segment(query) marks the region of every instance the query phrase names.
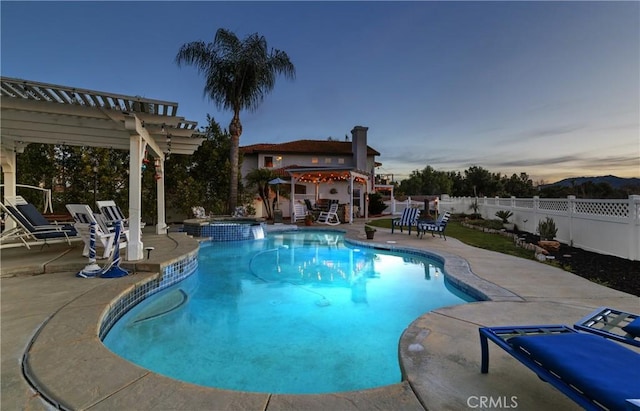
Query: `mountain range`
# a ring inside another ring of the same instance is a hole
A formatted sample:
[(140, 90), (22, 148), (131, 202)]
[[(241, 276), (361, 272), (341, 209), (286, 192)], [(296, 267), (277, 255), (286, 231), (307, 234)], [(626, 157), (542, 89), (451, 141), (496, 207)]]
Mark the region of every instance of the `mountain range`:
[(611, 175), (605, 175), (607, 176), (585, 177), (579, 177), (567, 178), (554, 183), (544, 185), (540, 187), (560, 186), (564, 187), (579, 186), (587, 182), (591, 182), (595, 184), (603, 183), (608, 183), (612, 188), (619, 189), (625, 187), (640, 187), (640, 178), (623, 178)]

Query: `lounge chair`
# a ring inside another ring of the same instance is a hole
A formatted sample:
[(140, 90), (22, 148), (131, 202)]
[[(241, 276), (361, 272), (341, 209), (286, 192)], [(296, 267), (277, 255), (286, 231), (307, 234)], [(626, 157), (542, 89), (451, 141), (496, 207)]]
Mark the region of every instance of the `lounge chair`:
[(330, 225), (338, 225), (341, 223), (337, 214), (338, 208), (338, 203), (334, 203), (330, 205), (329, 211), (321, 211), (316, 221), (318, 223)]
[(640, 317), (637, 315), (606, 307), (600, 307), (573, 325), (575, 329), (591, 333), (638, 347), (640, 347)]
[[(113, 200), (104, 200), (102, 201), (95, 201), (102, 219), (104, 223), (109, 227), (109, 231), (114, 231), (113, 229), (115, 225), (118, 221), (123, 221), (123, 228), (128, 241), (129, 228), (129, 221), (120, 208)], [(144, 227), (146, 223), (141, 222), (140, 227), (141, 231)]]
[[(90, 206), (85, 204), (67, 204), (66, 207), (73, 217), (75, 222), (74, 226), (84, 241), (85, 245), (83, 252), (83, 256), (89, 256), (90, 245), (91, 225), (93, 222), (95, 225), (95, 242), (96, 246), (100, 246), (104, 249), (103, 254), (100, 258), (106, 258), (110, 257), (114, 250), (114, 242), (115, 232), (109, 229), (104, 220), (94, 214)], [(120, 249), (125, 248), (127, 244), (128, 230), (123, 229), (118, 243)]]
[(418, 220), (417, 225), (417, 233), (418, 237), (423, 238), (425, 232), (431, 232), (434, 237), (436, 232), (446, 240), (445, 230), (451, 213), (447, 211), (442, 214), (435, 220)]
[(38, 244), (46, 245), (62, 241), (71, 244), (71, 240), (79, 234), (71, 224), (61, 224), (53, 223), (46, 219), (33, 205), (29, 203), (20, 196), (14, 197), (4, 197), (7, 205), (0, 203), (0, 207), (3, 213), (14, 220), (16, 224), (14, 228), (4, 231), (0, 236), (0, 246), (5, 247), (20, 245), (25, 245), (29, 250), (31, 245)]
[(292, 222), (295, 222), (304, 221), (306, 216), (308, 213), (304, 205), (300, 204), (294, 204), (294, 210), (292, 218)]
[(629, 400), (640, 398), (640, 354), (603, 336), (580, 332), (565, 325), (528, 325), (518, 326), (484, 327), (479, 329), (481, 348), (481, 373), (488, 374), (489, 358), (488, 340), (492, 341), (530, 369), (541, 379), (553, 386), (586, 410), (623, 410), (632, 409)]
[(411, 230), (417, 223), (420, 210), (416, 208), (405, 208), (402, 213), (401, 217), (396, 218), (392, 219), (391, 230), (393, 235), (395, 227), (399, 227), (401, 232), (403, 232), (403, 227), (408, 227), (408, 233), (411, 234)]

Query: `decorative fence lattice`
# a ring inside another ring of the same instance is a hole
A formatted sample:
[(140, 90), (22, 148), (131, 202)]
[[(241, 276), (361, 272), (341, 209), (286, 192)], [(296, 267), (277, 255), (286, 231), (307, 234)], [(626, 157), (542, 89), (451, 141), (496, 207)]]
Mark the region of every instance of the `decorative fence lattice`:
[(558, 229), (557, 240), (587, 250), (633, 260), (640, 260), (640, 196), (634, 195), (626, 199), (615, 200), (603, 199), (577, 199), (572, 196), (565, 199), (515, 198), (473, 198), (469, 197), (453, 198), (445, 195), (439, 202), (439, 210), (470, 215), (470, 205), (477, 201), (479, 214), (486, 219), (496, 219), (495, 213), (500, 210), (512, 211), (513, 215), (510, 220), (519, 230), (536, 233), (539, 222), (547, 218), (553, 219)]
[(629, 216), (629, 203), (625, 203), (596, 201), (583, 201), (575, 202), (575, 212), (583, 214), (596, 215), (626, 218)]

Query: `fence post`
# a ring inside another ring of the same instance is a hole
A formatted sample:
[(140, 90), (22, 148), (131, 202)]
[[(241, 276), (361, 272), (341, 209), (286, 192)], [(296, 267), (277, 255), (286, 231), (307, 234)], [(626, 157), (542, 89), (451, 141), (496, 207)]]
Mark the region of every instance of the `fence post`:
[(640, 260), (640, 195), (629, 195), (629, 211), (628, 222), (629, 242), (629, 260)]
[(574, 195), (570, 195), (567, 197), (568, 201), (567, 210), (568, 214), (569, 236), (569, 245), (573, 247), (573, 221), (575, 212), (576, 202), (575, 203), (576, 198)]
[(539, 196), (534, 196), (533, 199), (533, 220), (532, 224), (533, 224), (532, 232), (536, 235), (539, 219), (539, 200), (540, 200)]

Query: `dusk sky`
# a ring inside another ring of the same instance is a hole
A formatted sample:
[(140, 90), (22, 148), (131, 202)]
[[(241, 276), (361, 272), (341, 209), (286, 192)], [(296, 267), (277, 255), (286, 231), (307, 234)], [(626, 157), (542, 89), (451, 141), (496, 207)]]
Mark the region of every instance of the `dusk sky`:
[(640, 177), (640, 2), (121, 2), (1, 2), (1, 74), (8, 77), (177, 102), (179, 115), (205, 126), (208, 113), (226, 129), (233, 113), (219, 110), (203, 96), (204, 80), (192, 66), (178, 67), (174, 59), (181, 45), (195, 40), (212, 41), (217, 28), (227, 28), (242, 38), (256, 32), (266, 37), (269, 47), (286, 51), (296, 68), (296, 78), (293, 82), (281, 77), (257, 111), (240, 113), (244, 129), (240, 145), (308, 139), (344, 138), (356, 124), (368, 127), (369, 145), (380, 152), (378, 174), (393, 174), (398, 181), (428, 165), (439, 171), (463, 171), (473, 165), (504, 174), (526, 172), (535, 181), (553, 182), (568, 177), (612, 174), (622, 177)]

